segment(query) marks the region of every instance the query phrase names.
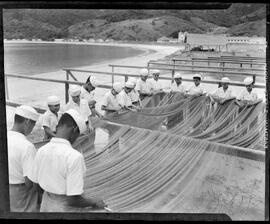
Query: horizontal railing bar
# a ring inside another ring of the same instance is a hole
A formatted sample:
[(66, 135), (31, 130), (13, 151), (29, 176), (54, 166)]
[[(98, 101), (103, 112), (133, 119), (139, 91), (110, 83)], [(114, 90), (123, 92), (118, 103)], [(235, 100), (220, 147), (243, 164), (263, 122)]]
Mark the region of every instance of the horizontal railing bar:
[[(249, 58), (242, 58), (238, 57), (240, 58), (224, 57), (220, 57), (210, 56), (205, 59), (221, 60), (227, 61), (231, 61), (235, 60), (237, 62), (258, 62), (265, 63), (266, 61), (265, 59), (261, 59)], [(200, 58), (191, 58), (194, 59), (202, 59)], [(201, 58), (204, 59), (206, 58)]]
[[(233, 60), (231, 61), (223, 60), (207, 59), (204, 58), (200, 59), (197, 58), (192, 60), (188, 59), (174, 59), (176, 58), (172, 59), (172, 61), (177, 61), (175, 62), (179, 61), (192, 62), (213, 62), (220, 63), (225, 62), (223, 63), (238, 64), (251, 64), (251, 62), (243, 62), (237, 61), (237, 62)], [(252, 65), (264, 65), (267, 63), (252, 63)]]
[[(104, 72), (105, 76), (111, 74), (109, 75), (121, 76), (126, 77), (124, 76), (136, 77), (136, 78), (140, 77), (139, 75), (131, 74), (116, 73), (108, 72)], [(63, 69), (65, 70), (81, 72), (86, 73), (84, 72), (90, 73), (88, 72), (102, 74), (103, 72), (97, 71), (92, 71), (94, 70), (88, 71), (90, 70), (71, 69)], [(215, 84), (219, 84), (220, 82), (221, 81), (207, 80), (202, 80), (202, 83)], [(237, 86), (246, 86), (242, 83), (236, 82), (231, 82), (230, 85)], [(256, 84), (255, 83), (254, 88), (265, 88), (265, 85), (261, 84)], [(165, 80), (171, 80), (171, 77), (162, 77), (162, 76), (158, 79)], [(189, 82), (193, 82), (193, 79), (188, 79), (184, 78), (181, 80)], [(148, 68), (146, 67), (141, 67), (144, 68)]]
[[(62, 80), (54, 79), (42, 78), (30, 76), (17, 75), (9, 74), (5, 74), (5, 76), (13, 78), (19, 78), (32, 80), (43, 81), (58, 83), (60, 83), (65, 84), (65, 83), (77, 85), (83, 85), (84, 83), (85, 82), (76, 81)], [(98, 87), (103, 88), (111, 89), (110, 88), (112, 87), (108, 85), (101, 85)]]
[[(264, 75), (262, 74), (258, 74), (243, 72), (235, 72), (221, 71), (205, 70), (193, 69), (175, 68), (170, 68), (156, 67), (152, 67), (152, 69), (156, 69), (170, 71), (184, 71), (191, 72), (191, 73), (195, 72), (200, 73), (198, 72), (207, 73), (224, 74), (243, 76), (243, 75), (252, 76), (257, 75), (255, 76), (260, 76), (264, 77)], [(112, 67), (127, 68), (148, 68), (150, 67), (142, 66), (136, 66), (118, 65), (108, 65)], [(150, 65), (153, 62), (149, 62)]]
[[(258, 69), (250, 68), (233, 68), (225, 67), (209, 66), (205, 66), (193, 65), (177, 64), (166, 63), (154, 62), (149, 62), (149, 64), (161, 65), (172, 66), (190, 67), (193, 68), (203, 68), (216, 69), (223, 70), (221, 69), (227, 70), (248, 70), (258, 72), (260, 71), (265, 72), (265, 69), (261, 69), (257, 68)], [(238, 71), (240, 72), (242, 71)]]
[[(13, 107), (17, 107), (22, 105), (22, 103), (18, 103), (10, 101), (6, 101), (6, 105), (9, 106)], [(38, 113), (44, 114), (46, 111), (46, 109), (44, 108), (32, 106), (33, 108), (37, 110)]]

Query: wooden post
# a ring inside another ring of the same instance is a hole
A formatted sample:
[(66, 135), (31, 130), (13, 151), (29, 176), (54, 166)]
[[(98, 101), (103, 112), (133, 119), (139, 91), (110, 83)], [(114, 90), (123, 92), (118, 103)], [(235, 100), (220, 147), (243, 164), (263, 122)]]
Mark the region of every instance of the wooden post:
[(112, 86), (114, 82), (114, 66), (112, 66), (112, 74), (113, 72), (112, 77)]
[(172, 77), (171, 83), (175, 82), (174, 81), (175, 68), (175, 64), (176, 62), (173, 58), (173, 64)]
[(5, 86), (5, 91), (6, 99), (9, 100), (9, 97), (8, 84), (6, 75), (4, 75), (4, 79), (5, 83), (4, 82)]
[(126, 74), (125, 76), (125, 82), (129, 81), (128, 80), (128, 76)]
[[(65, 102), (68, 103), (69, 99), (69, 83), (66, 82), (65, 85)], [(69, 70), (67, 70), (66, 73), (66, 79), (68, 82), (69, 78)]]

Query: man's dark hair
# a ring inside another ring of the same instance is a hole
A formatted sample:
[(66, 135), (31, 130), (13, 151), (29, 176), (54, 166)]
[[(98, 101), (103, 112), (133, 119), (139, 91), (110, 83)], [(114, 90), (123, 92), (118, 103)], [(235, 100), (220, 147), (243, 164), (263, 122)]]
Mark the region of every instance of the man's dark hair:
[(67, 125), (69, 127), (77, 127), (77, 125), (73, 118), (68, 113), (64, 113), (61, 117), (58, 123), (57, 127), (64, 126), (62, 125)]
[(15, 114), (14, 118), (14, 122), (17, 123), (21, 124), (22, 123), (27, 119), (17, 114)]
[(201, 82), (201, 78), (199, 77), (194, 77), (193, 80), (200, 80)]

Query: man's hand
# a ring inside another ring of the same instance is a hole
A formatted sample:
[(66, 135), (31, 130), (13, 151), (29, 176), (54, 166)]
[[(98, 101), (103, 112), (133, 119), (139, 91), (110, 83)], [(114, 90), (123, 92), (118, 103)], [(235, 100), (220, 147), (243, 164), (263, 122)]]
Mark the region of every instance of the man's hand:
[(93, 205), (93, 207), (103, 209), (104, 207), (108, 207), (107, 206), (103, 200), (94, 198), (92, 198), (90, 199)]

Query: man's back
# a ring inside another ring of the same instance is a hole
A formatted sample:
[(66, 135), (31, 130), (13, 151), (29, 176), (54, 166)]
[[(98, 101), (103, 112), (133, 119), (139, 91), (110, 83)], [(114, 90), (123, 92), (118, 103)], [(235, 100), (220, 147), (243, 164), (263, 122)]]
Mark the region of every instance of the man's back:
[(86, 169), (83, 157), (83, 155), (74, 149), (68, 141), (62, 138), (52, 138), (50, 142), (44, 146), (40, 148), (35, 158), (33, 171), (30, 179), (34, 182), (38, 183), (41, 187), (43, 189), (48, 192), (60, 195), (78, 195), (82, 194), (83, 190), (83, 176)]

